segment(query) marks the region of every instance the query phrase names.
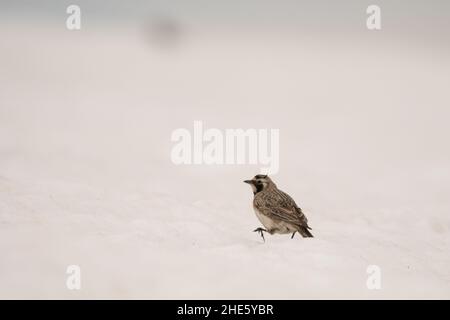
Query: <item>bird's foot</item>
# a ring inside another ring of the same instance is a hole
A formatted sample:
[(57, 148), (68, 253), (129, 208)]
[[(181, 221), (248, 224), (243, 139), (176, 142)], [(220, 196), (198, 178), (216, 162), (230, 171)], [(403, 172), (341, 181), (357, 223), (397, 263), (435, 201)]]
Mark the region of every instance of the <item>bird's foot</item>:
[(293, 239), (296, 232), (297, 231), (294, 231), (291, 237), (291, 239)]
[(263, 232), (267, 232), (267, 230), (260, 227), (256, 229), (252, 232), (259, 232), (264, 242), (265, 242), (265, 240)]

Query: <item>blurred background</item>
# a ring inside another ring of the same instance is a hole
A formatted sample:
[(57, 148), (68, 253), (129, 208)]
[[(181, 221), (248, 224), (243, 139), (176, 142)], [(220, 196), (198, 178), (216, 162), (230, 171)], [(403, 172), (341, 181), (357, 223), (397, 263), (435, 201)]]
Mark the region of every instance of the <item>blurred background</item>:
[[(192, 243), (213, 224), (226, 220), (216, 241), (230, 229), (253, 236), (249, 231), (258, 225), (251, 208), (252, 191), (241, 181), (259, 173), (259, 166), (243, 165), (174, 165), (170, 159), (172, 131), (178, 128), (193, 130), (193, 120), (201, 120), (206, 128), (280, 129), (280, 171), (273, 178), (281, 188), (293, 196), (306, 213), (314, 229), (325, 237), (341, 228), (326, 225), (334, 222), (345, 225), (360, 223), (369, 228), (385, 228), (388, 234), (405, 233), (405, 243), (431, 233), (442, 239), (438, 264), (445, 286), (437, 295), (448, 297), (448, 242), (450, 226), (450, 150), (448, 146), (450, 106), (450, 1), (287, 1), (138, 1), (0, 1), (0, 216), (3, 228), (4, 250), (23, 248), (23, 255), (9, 255), (0, 265), (1, 277), (8, 292), (0, 292), (2, 296), (21, 295), (26, 287), (19, 265), (28, 265), (30, 250), (39, 255), (43, 270), (50, 260), (65, 266), (65, 248), (47, 249), (52, 246), (78, 242), (83, 229), (91, 223), (108, 235), (137, 211), (143, 213), (132, 226), (154, 225), (143, 230), (143, 238), (151, 230), (163, 243), (167, 236), (159, 233), (167, 227), (183, 233), (178, 241)], [(380, 5), (382, 30), (372, 32), (366, 28), (366, 8), (372, 4)], [(81, 7), (81, 30), (66, 29), (67, 7), (72, 3)], [(59, 296), (59, 292), (36, 285), (31, 297)], [(142, 296), (130, 285), (129, 289), (119, 288), (114, 297)], [(162, 284), (152, 297), (171, 296)], [(63, 217), (68, 214), (66, 229), (52, 222)], [(103, 297), (109, 289), (102, 288), (87, 295)], [(178, 222), (181, 216), (189, 223), (174, 227), (172, 219)], [(103, 215), (102, 223), (91, 220), (94, 213)], [(114, 227), (102, 230), (106, 220)], [(105, 217), (119, 218), (116, 225)], [(71, 241), (63, 240), (72, 231)], [(227, 296), (226, 289), (216, 297)], [(204, 227), (188, 226), (197, 222)], [(303, 296), (292, 293), (288, 298)]]

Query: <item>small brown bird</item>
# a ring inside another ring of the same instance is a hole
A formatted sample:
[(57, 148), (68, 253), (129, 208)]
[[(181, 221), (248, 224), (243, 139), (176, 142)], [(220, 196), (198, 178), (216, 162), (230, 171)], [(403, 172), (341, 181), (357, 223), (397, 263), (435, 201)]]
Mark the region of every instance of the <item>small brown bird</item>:
[(254, 197), (253, 202), (253, 207), (257, 217), (265, 228), (257, 228), (253, 232), (259, 232), (264, 241), (265, 241), (263, 232), (267, 232), (272, 235), (276, 233), (281, 234), (292, 233), (291, 240), (297, 231), (304, 237), (313, 237), (309, 230), (308, 221), (301, 209), (289, 195), (278, 189), (275, 183), (266, 175), (257, 175), (252, 179), (243, 182), (250, 184), (253, 190)]

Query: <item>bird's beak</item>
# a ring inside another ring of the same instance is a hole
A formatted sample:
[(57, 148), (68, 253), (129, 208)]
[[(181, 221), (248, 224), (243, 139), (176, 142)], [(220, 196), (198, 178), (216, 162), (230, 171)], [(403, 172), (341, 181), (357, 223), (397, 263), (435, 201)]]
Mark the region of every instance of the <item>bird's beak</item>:
[(251, 184), (254, 182), (251, 180), (244, 180), (243, 182), (246, 183)]

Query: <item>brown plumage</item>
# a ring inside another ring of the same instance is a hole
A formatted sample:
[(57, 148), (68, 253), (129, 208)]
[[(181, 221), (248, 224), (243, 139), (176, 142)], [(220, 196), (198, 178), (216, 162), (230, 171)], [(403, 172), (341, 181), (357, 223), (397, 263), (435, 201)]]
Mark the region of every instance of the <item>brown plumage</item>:
[(301, 209), (289, 195), (278, 189), (275, 183), (266, 175), (256, 175), (253, 179), (244, 181), (252, 186), (254, 195), (253, 204), (254, 211), (258, 218), (265, 228), (257, 228), (254, 232), (259, 232), (264, 240), (263, 232), (267, 232), (271, 234), (279, 233), (280, 234), (292, 233), (292, 239), (297, 231), (304, 237), (313, 237), (309, 230), (308, 221)]

